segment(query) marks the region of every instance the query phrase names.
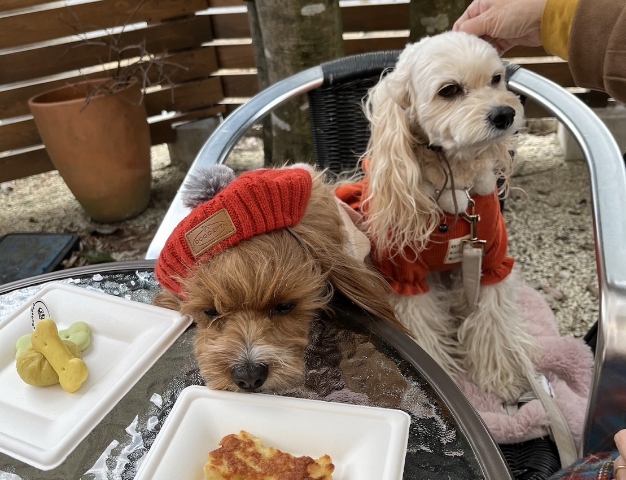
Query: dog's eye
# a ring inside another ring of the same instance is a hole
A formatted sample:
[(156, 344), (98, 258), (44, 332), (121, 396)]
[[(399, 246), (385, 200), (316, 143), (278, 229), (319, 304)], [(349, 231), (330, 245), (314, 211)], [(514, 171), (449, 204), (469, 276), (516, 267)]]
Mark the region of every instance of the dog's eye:
[(446, 98), (451, 98), (455, 96), (462, 91), (459, 85), (454, 84), (450, 84), (445, 86), (438, 91), (438, 95), (441, 97)]
[(491, 82), (492, 85), (495, 86), (499, 84), (501, 80), (501, 74), (497, 74), (493, 76)]
[(209, 319), (213, 319), (219, 316), (219, 312), (214, 308), (209, 309), (205, 310), (204, 309), (204, 313)]
[(295, 309), (296, 305), (296, 303), (281, 303), (276, 305), (270, 310), (270, 314), (273, 315), (278, 316), (282, 316), (286, 315), (290, 313)]

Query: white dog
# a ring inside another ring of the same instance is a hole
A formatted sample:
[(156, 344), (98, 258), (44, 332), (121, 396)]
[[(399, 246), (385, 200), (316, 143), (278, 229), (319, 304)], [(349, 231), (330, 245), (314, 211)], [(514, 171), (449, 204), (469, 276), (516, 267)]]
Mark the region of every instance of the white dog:
[(499, 207), (496, 182), (499, 177), (507, 179), (511, 171), (511, 136), (523, 126), (523, 109), (518, 97), (505, 88), (505, 68), (495, 49), (479, 38), (462, 33), (447, 32), (407, 46), (401, 54), (394, 70), (383, 78), (370, 92), (365, 108), (371, 127), (371, 139), (363, 163), (365, 176), (360, 183), (340, 186), (335, 193), (364, 214), (363, 224), (372, 242), (374, 262), (389, 280), (394, 290), (393, 301), (399, 318), (414, 335), (420, 345), (452, 376), (467, 375), (475, 384), (507, 401), (513, 401), (531, 388), (527, 379), (534, 371), (532, 361), (536, 353), (533, 339), (524, 331), (516, 297), (516, 284), (512, 274), (513, 260), (507, 257), (506, 229)]

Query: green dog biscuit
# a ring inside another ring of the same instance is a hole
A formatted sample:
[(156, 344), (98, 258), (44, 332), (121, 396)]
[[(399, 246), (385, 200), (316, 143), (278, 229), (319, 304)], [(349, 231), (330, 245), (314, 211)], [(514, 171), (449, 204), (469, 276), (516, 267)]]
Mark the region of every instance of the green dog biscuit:
[(76, 322), (71, 325), (67, 329), (59, 331), (59, 336), (62, 340), (66, 340), (75, 343), (83, 352), (90, 344), (90, 327), (84, 322)]
[(16, 343), (16, 350), (15, 359), (17, 360), (27, 349), (31, 347), (31, 335), (33, 334), (27, 334), (23, 336), (19, 338), (19, 339)]

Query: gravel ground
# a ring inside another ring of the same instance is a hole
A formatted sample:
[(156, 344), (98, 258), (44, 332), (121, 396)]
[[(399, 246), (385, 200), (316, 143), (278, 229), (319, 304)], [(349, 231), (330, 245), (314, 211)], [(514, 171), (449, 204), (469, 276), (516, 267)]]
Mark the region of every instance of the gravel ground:
[[(588, 172), (584, 162), (565, 162), (555, 134), (543, 135), (522, 135), (519, 142), (517, 172), (511, 183), (511, 192), (505, 204), (505, 214), (511, 240), (511, 252), (525, 281), (541, 292), (554, 310), (561, 333), (581, 337), (598, 316), (598, 301)], [(90, 222), (56, 171), (0, 184), (0, 236), (12, 232), (72, 232), (81, 236), (81, 248), (65, 263), (66, 267), (84, 265), (97, 254), (109, 255), (114, 261), (141, 259), (185, 174), (183, 166), (171, 164), (165, 144), (152, 149), (153, 185), (152, 198), (148, 209), (136, 218), (116, 224), (99, 224)], [(262, 165), (262, 143), (256, 136), (243, 138), (229, 158), (229, 164), (237, 171)]]
[(505, 202), (505, 214), (510, 241), (510, 253), (516, 260), (516, 264), (525, 281), (541, 293), (555, 312), (560, 333), (582, 337), (598, 317), (598, 289), (595, 256), (588, 170), (585, 161), (565, 161), (555, 134), (544, 136), (526, 136), (521, 139), (518, 151), (519, 166), (517, 175), (512, 179), (510, 196)]

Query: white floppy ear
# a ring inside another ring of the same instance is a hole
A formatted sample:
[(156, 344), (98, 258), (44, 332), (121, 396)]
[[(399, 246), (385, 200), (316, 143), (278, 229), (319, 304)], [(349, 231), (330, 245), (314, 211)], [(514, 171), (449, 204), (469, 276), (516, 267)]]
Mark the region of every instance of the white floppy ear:
[(411, 79), (402, 78), (401, 72), (399, 70), (398, 72), (394, 72), (385, 77), (385, 84), (381, 85), (381, 89), (384, 88), (390, 99), (408, 115), (409, 114), (408, 110), (413, 102), (408, 83), (405, 83)]
[(407, 110), (406, 114), (410, 114), (409, 110), (417, 104), (419, 92), (413, 88), (414, 73), (418, 73), (418, 59), (425, 43), (428, 41), (428, 36), (416, 43), (410, 44), (403, 50), (399, 56), (394, 70), (383, 78), (373, 90), (385, 90), (386, 94), (402, 109)]
[(430, 234), (438, 222), (437, 204), (423, 189), (423, 177), (421, 163), (415, 152), (416, 139), (413, 135), (421, 130), (415, 118), (414, 105), (404, 105), (405, 101), (415, 101), (415, 95), (410, 90), (410, 67), (405, 63), (399, 62), (396, 70), (388, 75), (370, 90), (369, 96), (365, 104), (365, 113), (370, 123), (371, 136), (364, 158), (369, 162), (366, 167), (370, 186), (363, 204), (368, 213), (367, 226), (372, 239), (377, 246), (377, 251), (384, 254), (395, 249), (402, 251), (406, 246), (420, 250), (426, 243)]
[(413, 137), (411, 132), (410, 105), (404, 103), (410, 101), (410, 95), (406, 83), (395, 81), (400, 72), (395, 71), (389, 74), (370, 90), (365, 106), (365, 114), (370, 124), (370, 137), (367, 151), (365, 155), (370, 161), (369, 172), (374, 181), (382, 175), (393, 174), (388, 167), (398, 167), (405, 170), (411, 165), (415, 165), (414, 173), (419, 175), (415, 154), (412, 147)]

